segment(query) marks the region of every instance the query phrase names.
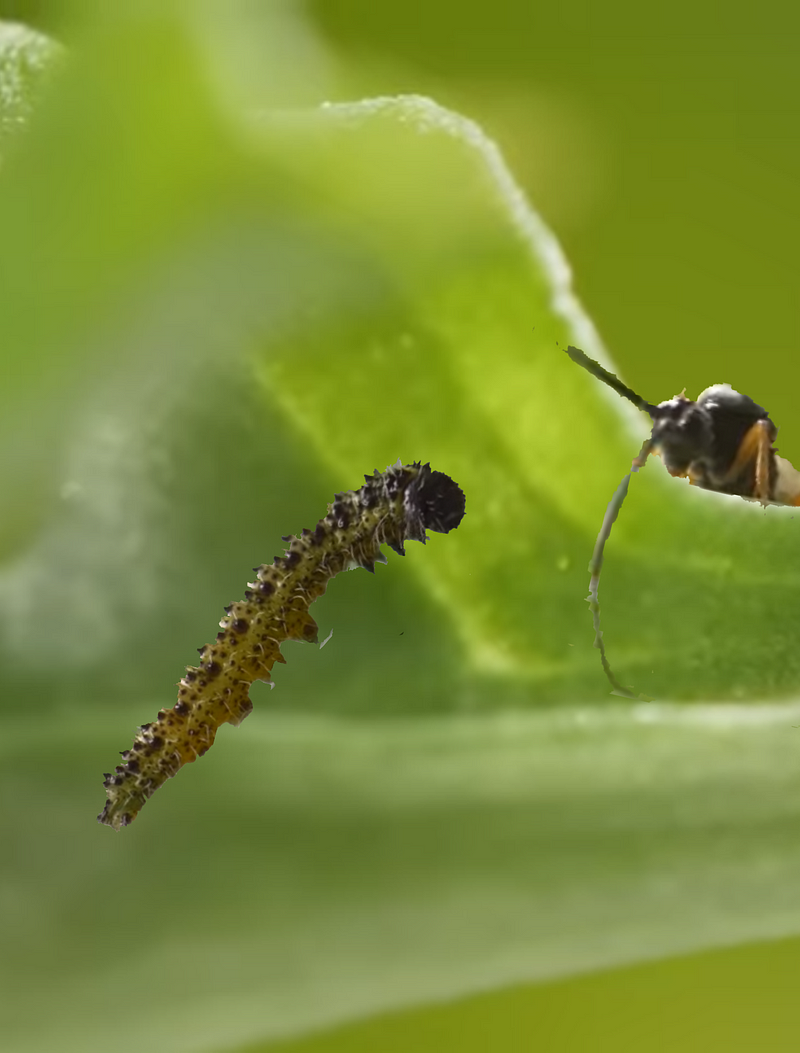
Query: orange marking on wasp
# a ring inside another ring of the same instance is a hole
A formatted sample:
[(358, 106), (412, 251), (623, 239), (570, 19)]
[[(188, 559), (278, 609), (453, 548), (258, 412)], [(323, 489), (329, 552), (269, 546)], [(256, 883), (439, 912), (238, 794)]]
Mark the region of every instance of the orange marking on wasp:
[(754, 464), (754, 476), (753, 495), (763, 504), (768, 504), (770, 500), (770, 454), (776, 430), (770, 421), (762, 419), (753, 424), (742, 439), (733, 461), (726, 475), (726, 479), (733, 479), (746, 470), (749, 465)]

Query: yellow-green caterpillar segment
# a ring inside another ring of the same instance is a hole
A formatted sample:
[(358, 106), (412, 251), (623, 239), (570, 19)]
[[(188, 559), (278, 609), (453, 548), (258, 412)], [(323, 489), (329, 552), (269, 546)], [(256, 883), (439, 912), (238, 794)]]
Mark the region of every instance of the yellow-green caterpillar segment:
[(375, 562), (387, 562), (379, 548), (384, 543), (403, 556), (405, 540), (426, 541), (426, 529), (446, 533), (458, 526), (465, 512), (465, 497), (459, 486), (447, 476), (417, 462), (403, 466), (399, 462), (382, 473), (375, 471), (360, 489), (338, 494), (315, 529), (282, 539), (290, 544), (284, 555), (256, 569), (256, 580), (248, 585), (244, 600), (228, 606), (215, 642), (200, 648), (201, 665), (188, 668), (179, 685), (178, 701), (172, 709), (159, 711), (157, 720), (139, 728), (132, 748), (122, 753), (123, 762), (104, 778), (108, 801), (97, 820), (118, 829), (131, 823), (149, 797), (184, 765), (203, 755), (213, 744), (217, 730), (223, 723), (239, 724), (252, 710), (248, 687), (256, 680), (269, 681), (274, 662), (285, 662), (279, 646), (285, 640), (317, 641), (317, 627), (308, 607), (325, 592), (329, 579), (355, 564), (374, 572)]

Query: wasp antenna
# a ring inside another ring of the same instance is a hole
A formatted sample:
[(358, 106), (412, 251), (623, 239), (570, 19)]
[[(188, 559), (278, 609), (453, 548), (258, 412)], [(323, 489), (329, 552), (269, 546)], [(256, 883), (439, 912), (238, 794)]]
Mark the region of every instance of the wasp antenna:
[(653, 417), (657, 409), (656, 405), (648, 402), (620, 381), (616, 375), (610, 372), (588, 356), (582, 350), (570, 345), (565, 352), (570, 357), (572, 361), (581, 366), (597, 378), (609, 386), (619, 394), (629, 400), (639, 409)]
[(590, 593), (587, 599), (592, 615), (595, 634), (594, 646), (599, 650), (603, 669), (613, 689), (612, 694), (645, 702), (655, 701), (648, 696), (636, 692), (631, 688), (627, 688), (620, 683), (613, 672), (607, 657), (600, 622), (599, 582), (604, 556), (604, 548), (628, 491), (631, 475), (643, 467), (652, 447), (652, 442), (648, 438), (643, 445), (639, 454), (632, 464), (632, 469), (621, 482), (609, 503), (595, 546), (589, 568), (591, 576), (590, 583)]

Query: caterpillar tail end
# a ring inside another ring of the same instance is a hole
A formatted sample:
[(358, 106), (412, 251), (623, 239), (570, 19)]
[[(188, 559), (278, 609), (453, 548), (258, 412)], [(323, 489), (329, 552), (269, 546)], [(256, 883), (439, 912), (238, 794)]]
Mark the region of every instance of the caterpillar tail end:
[(144, 800), (137, 802), (133, 797), (123, 800), (110, 796), (102, 811), (97, 817), (99, 823), (109, 826), (118, 831), (123, 827), (131, 824), (135, 819), (144, 803)]

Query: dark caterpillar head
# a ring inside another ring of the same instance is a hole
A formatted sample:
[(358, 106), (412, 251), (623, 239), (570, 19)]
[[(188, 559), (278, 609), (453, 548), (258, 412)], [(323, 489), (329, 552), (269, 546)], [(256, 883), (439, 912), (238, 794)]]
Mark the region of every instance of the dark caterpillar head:
[(448, 476), (441, 472), (431, 470), (428, 463), (420, 468), (419, 473), (408, 486), (405, 495), (405, 506), (408, 523), (418, 525), (419, 540), (424, 540), (424, 533), (427, 528), (436, 532), (447, 533), (459, 525), (465, 513), (465, 495), (459, 486)]

